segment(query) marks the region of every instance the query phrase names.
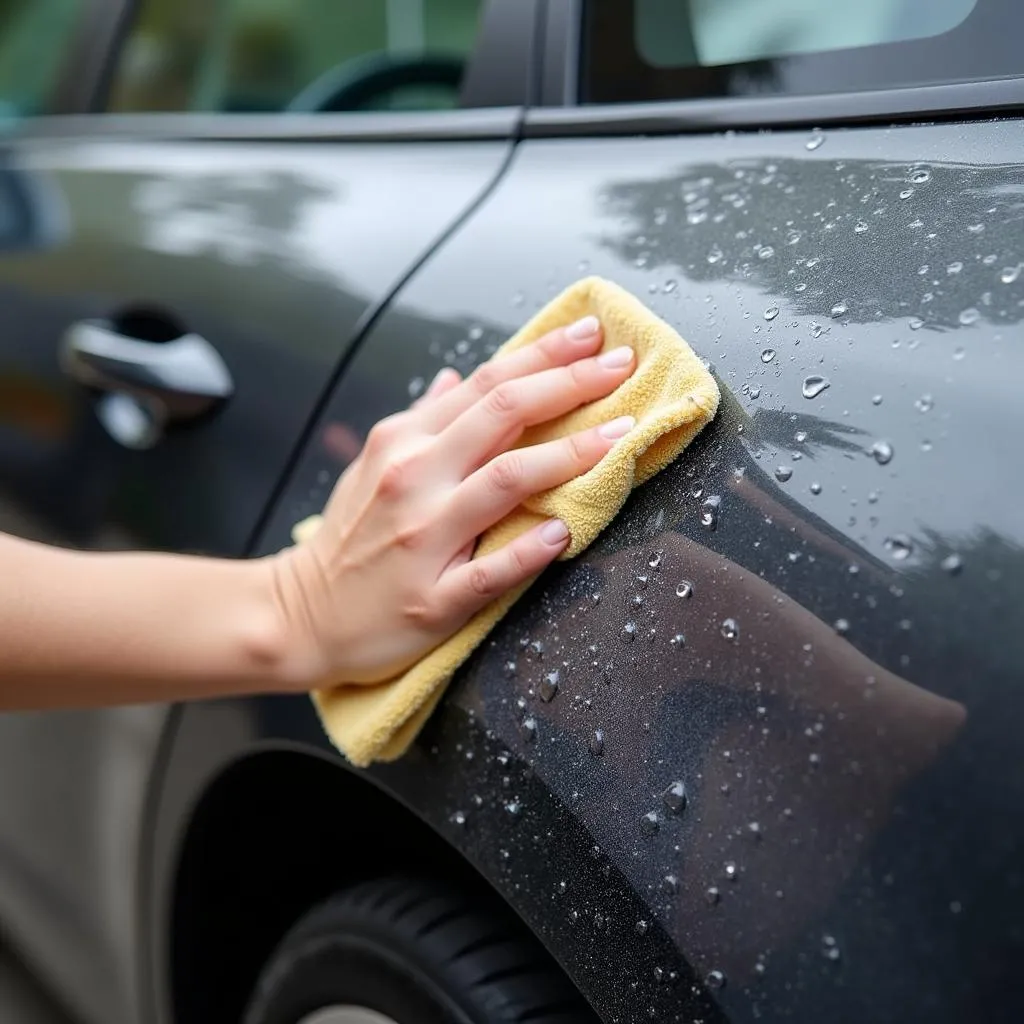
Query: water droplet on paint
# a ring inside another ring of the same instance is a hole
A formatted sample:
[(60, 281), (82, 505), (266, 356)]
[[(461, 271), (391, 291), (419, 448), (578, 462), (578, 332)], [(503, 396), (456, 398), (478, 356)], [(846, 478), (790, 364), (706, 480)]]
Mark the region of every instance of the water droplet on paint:
[(826, 377), (819, 375), (809, 375), (804, 380), (802, 386), (802, 396), (808, 399), (814, 399), (830, 386), (830, 382)]
[(786, 482), (792, 477), (793, 473), (792, 467), (781, 465), (775, 469), (774, 475), (779, 482)]
[(777, 317), (780, 311), (778, 306), (769, 306), (764, 313), (764, 319), (767, 321), (772, 321)]
[(676, 814), (681, 812), (685, 809), (688, 799), (685, 783), (678, 780), (671, 783), (662, 793), (662, 801), (671, 813)]
[(953, 553), (943, 558), (940, 564), (943, 570), (952, 575), (958, 574), (962, 569), (962, 559), (958, 554)]
[(552, 701), (557, 694), (559, 689), (560, 673), (556, 670), (547, 674), (543, 677), (539, 686), (539, 695), (542, 701), (547, 703)]
[(690, 581), (684, 580), (677, 585), (676, 592), (676, 596), (683, 599), (687, 599), (692, 596), (694, 589), (693, 585)]
[(820, 132), (814, 132), (811, 136), (805, 143), (805, 148), (809, 151), (814, 151), (821, 147), (826, 140), (825, 134)]
[(876, 462), (880, 465), (886, 465), (891, 461), (894, 453), (892, 445), (888, 441), (880, 440), (872, 444), (871, 453)]
[(885, 545), (891, 556), (894, 560), (901, 561), (905, 560), (912, 554), (914, 545), (911, 538), (905, 534), (897, 534), (885, 540)]
[(767, 348), (761, 352), (761, 361), (766, 364), (771, 362), (775, 358), (776, 354), (775, 349)]
[(700, 523), (707, 529), (713, 531), (717, 529), (721, 503), (721, 497), (717, 495), (711, 495), (702, 502), (702, 509)]
[(732, 641), (736, 640), (739, 634), (739, 626), (735, 619), (730, 617), (723, 620), (720, 627), (720, 633), (726, 639)]

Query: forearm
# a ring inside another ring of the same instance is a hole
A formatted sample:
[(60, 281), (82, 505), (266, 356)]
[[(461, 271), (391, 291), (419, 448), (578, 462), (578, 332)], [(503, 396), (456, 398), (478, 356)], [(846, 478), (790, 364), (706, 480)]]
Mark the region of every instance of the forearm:
[(187, 699), (286, 688), (285, 646), (275, 605), (273, 579), (267, 563), (155, 554), (98, 554), (49, 548), (0, 534), (0, 708), (41, 708)]

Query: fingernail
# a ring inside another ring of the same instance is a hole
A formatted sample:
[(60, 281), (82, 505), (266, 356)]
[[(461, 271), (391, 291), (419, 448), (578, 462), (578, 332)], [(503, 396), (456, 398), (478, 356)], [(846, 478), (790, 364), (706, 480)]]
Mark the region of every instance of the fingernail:
[(598, 332), (600, 328), (600, 322), (596, 316), (590, 315), (577, 321), (566, 328), (565, 333), (570, 340), (580, 341), (589, 339), (595, 336)]
[(617, 439), (623, 437), (634, 427), (636, 422), (634, 417), (630, 416), (623, 416), (608, 422), (598, 428), (598, 433), (603, 437), (607, 439)]
[(626, 366), (632, 361), (633, 355), (633, 350), (628, 346), (622, 346), (607, 352), (598, 357), (598, 362), (603, 366), (607, 368), (620, 368)]
[(541, 538), (547, 543), (551, 545), (561, 544), (569, 537), (569, 531), (567, 526), (561, 519), (553, 519), (544, 524), (540, 531)]

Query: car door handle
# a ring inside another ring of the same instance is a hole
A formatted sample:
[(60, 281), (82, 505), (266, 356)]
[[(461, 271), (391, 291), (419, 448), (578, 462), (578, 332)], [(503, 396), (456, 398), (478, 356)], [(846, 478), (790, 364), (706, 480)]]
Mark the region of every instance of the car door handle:
[(102, 424), (112, 437), (127, 448), (142, 449), (152, 447), (162, 435), (165, 425), (197, 418), (233, 396), (234, 384), (229, 370), (215, 348), (205, 339), (195, 333), (184, 333), (168, 341), (146, 341), (123, 334), (103, 321), (80, 321), (69, 327), (62, 339), (60, 357), (63, 370), (80, 384), (106, 392), (95, 409)]
[(234, 389), (232, 378), (222, 359), (210, 343), (197, 334), (187, 333), (167, 342), (144, 341), (121, 334), (100, 322), (81, 321), (72, 325), (65, 334), (62, 347), (62, 362), (66, 372), (82, 384), (102, 390), (120, 392), (159, 403), (169, 421), (195, 418), (232, 396)]

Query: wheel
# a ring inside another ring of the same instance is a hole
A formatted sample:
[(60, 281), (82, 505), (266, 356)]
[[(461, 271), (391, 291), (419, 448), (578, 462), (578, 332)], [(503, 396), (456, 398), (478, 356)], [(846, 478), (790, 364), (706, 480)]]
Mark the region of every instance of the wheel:
[(443, 883), (425, 879), (395, 877), (362, 883), (335, 896), (303, 917), (285, 937), (264, 968), (245, 1017), (245, 1024), (521, 1024), (597, 1024), (597, 1018), (539, 945), (510, 914), (483, 907), (479, 899)]

